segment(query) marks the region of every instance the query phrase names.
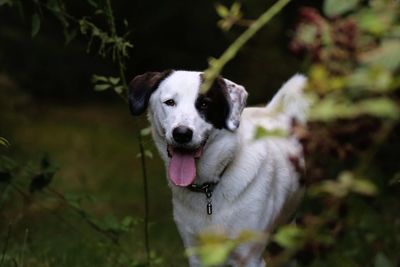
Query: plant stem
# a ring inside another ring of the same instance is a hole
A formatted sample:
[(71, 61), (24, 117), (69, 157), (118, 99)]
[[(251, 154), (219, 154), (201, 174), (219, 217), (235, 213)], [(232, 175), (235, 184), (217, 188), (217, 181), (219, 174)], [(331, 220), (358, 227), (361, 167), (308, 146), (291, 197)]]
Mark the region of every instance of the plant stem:
[[(149, 231), (149, 202), (148, 185), (148, 181), (146, 163), (144, 151), (144, 147), (142, 137), (139, 130), (137, 136), (139, 147), (141, 163), (142, 175), (143, 179), (144, 201), (144, 239), (146, 259), (146, 265), (150, 267), (150, 254)], [(125, 89), (125, 94), (119, 94), (127, 103), (127, 83), (125, 73), (124, 74), (125, 69), (123, 60), (123, 56), (118, 48), (114, 48), (116, 49), (116, 54), (119, 70), (120, 77), (122, 82)], [(106, 0), (107, 14), (111, 34), (112, 38), (118, 38), (116, 30), (115, 21), (113, 14), (110, 0)], [(139, 126), (139, 120), (137, 124)]]
[(249, 28), (238, 37), (226, 50), (219, 59), (211, 59), (209, 63), (209, 69), (205, 70), (204, 75), (205, 79), (201, 87), (201, 92), (203, 93), (207, 92), (226, 64), (235, 57), (238, 51), (266, 24), (288, 4), (292, 0), (279, 0), (259, 17), (258, 19), (251, 24)]
[[(146, 259), (146, 265), (150, 267), (150, 254), (149, 231), (149, 204), (148, 183), (146, 163), (144, 151), (144, 147), (142, 137), (139, 130), (137, 136), (139, 147), (141, 163), (142, 175), (143, 179), (144, 201), (144, 239)], [(115, 48), (116, 50), (116, 54), (119, 70), (120, 77), (122, 82), (125, 89), (125, 94), (119, 94), (127, 103), (127, 87), (128, 89), (125, 73), (124, 74), (125, 69), (123, 60), (123, 56), (119, 49)], [(112, 13), (112, 9), (110, 0), (106, 0), (107, 11), (107, 15), (109, 23), (111, 35), (113, 38), (117, 38), (117, 35), (114, 17)], [(139, 125), (139, 122), (136, 124)]]
[(149, 232), (149, 201), (148, 188), (148, 184), (147, 173), (145, 156), (143, 142), (141, 134), (138, 131), (138, 139), (139, 143), (140, 155), (142, 170), (143, 181), (144, 199), (144, 213), (145, 211), (144, 220), (144, 239), (145, 243), (146, 259), (147, 266), (150, 266), (150, 253)]

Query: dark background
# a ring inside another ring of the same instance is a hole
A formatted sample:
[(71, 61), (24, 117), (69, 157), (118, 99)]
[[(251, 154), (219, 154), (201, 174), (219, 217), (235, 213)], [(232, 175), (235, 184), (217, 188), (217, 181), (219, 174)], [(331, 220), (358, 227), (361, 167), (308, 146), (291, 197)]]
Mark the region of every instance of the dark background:
[[(198, 0), (189, 2), (181, 0), (170, 0), (168, 1), (113, 1), (114, 12), (120, 32), (130, 31), (129, 39), (135, 47), (130, 51), (130, 59), (127, 65), (127, 75), (129, 79), (140, 73), (153, 70), (175, 69), (202, 70), (206, 68), (208, 57), (219, 57), (229, 44), (244, 30), (238, 26), (226, 33), (217, 27), (218, 18), (214, 6), (215, 2)], [(110, 60), (105, 60), (96, 55), (96, 42), (89, 53), (86, 52), (88, 38), (79, 36), (66, 46), (60, 23), (50, 14), (44, 14), (40, 34), (35, 38), (30, 37), (31, 21), (27, 9), (24, 16), (14, 8), (2, 7), (0, 11), (0, 70), (17, 82), (20, 88), (35, 97), (72, 102), (85, 100), (102, 99), (110, 100), (110, 97), (102, 98), (102, 94), (95, 94), (91, 89), (90, 78), (92, 74), (116, 74), (116, 68)], [(225, 77), (244, 85), (250, 93), (250, 103), (264, 103), (285, 79), (294, 73), (301, 71), (300, 62), (288, 50), (288, 40), (296, 20), (297, 8), (303, 1), (296, 1), (290, 5), (242, 49), (236, 58), (228, 64), (223, 73)], [(246, 18), (255, 19), (273, 2), (253, 1), (243, 3), (243, 12)], [(89, 14), (89, 6), (83, 1), (72, 1), (68, 11), (73, 14)], [(128, 22), (128, 26), (124, 26), (123, 19)], [(225, 1), (229, 7), (229, 2)]]

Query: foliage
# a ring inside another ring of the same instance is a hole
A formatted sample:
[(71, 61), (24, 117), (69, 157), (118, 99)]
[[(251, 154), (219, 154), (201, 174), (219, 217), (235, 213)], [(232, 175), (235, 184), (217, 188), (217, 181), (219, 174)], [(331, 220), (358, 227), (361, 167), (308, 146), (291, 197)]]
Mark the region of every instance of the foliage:
[[(66, 1), (59, 0), (35, 1), (29, 3), (18, 0), (9, 0), (0, 2), (0, 7), (6, 5), (19, 8), (23, 12), (24, 5), (33, 5), (33, 10), (31, 17), (31, 32), (32, 38), (39, 33), (41, 26), (41, 17), (49, 13), (55, 16), (60, 22), (63, 29), (66, 43), (70, 42), (76, 35), (78, 31), (82, 34), (89, 37), (87, 48), (87, 53), (97, 44), (97, 54), (103, 57), (109, 56), (118, 65), (119, 77), (93, 75), (92, 81), (96, 92), (111, 89), (126, 101), (127, 83), (125, 76), (125, 62), (129, 55), (129, 49), (134, 46), (126, 39), (128, 32), (123, 36), (118, 35), (110, 0), (90, 0), (84, 1), (94, 10), (94, 15), (77, 18), (68, 12)], [(50, 188), (48, 191), (64, 205), (68, 206), (84, 221), (94, 230), (106, 237), (115, 245), (119, 245), (120, 236), (129, 231), (132, 226), (138, 224), (129, 216), (119, 222), (113, 217), (108, 217), (100, 221), (88, 213), (81, 205), (83, 198), (62, 194)], [(152, 158), (151, 152), (144, 149), (141, 133), (137, 133), (140, 150), (139, 155), (141, 159), (144, 180), (145, 210), (144, 222), (145, 228), (145, 250), (146, 260), (143, 262), (132, 259), (121, 247), (118, 257), (125, 259), (118, 264), (133, 266), (148, 266), (152, 263), (157, 265), (163, 261), (150, 250), (148, 238), (148, 230), (149, 226), (148, 217), (147, 174), (146, 176), (145, 156)], [(29, 184), (29, 193), (33, 194), (48, 188), (57, 170), (51, 167), (47, 157), (41, 160), (41, 171), (33, 175)], [(21, 169), (18, 163), (7, 157), (3, 157), (2, 162), (12, 162), (12, 169), (1, 170), (1, 179), (5, 184), (5, 188), (15, 189), (24, 198), (31, 198), (22, 189), (13, 184), (13, 178), (12, 171)], [(9, 263), (16, 260), (12, 257), (7, 257), (7, 245), (2, 253), (1, 264), (6, 257)], [(105, 30), (100, 27), (100, 23), (96, 23), (99, 19), (105, 21), (109, 28)], [(7, 139), (1, 138), (0, 145), (7, 146)], [(123, 25), (128, 26), (125, 19)], [(7, 199), (5, 194), (3, 200)]]
[[(399, 101), (400, 42), (398, 32), (400, 25), (400, 5), (397, 1), (372, 0), (367, 3), (360, 1), (346, 1), (324, 0), (323, 5), (324, 15), (311, 6), (300, 9), (300, 17), (289, 47), (295, 53), (304, 55), (308, 64), (308, 92), (312, 105), (307, 128), (294, 124), (291, 132), (301, 140), (306, 157), (307, 168), (302, 178), (308, 187), (304, 202), (297, 215), (298, 224), (281, 226), (270, 239), (266, 257), (268, 266), (285, 266), (294, 258), (299, 266), (397, 266), (400, 261), (398, 253), (400, 241), (399, 207), (398, 196), (400, 191), (398, 180), (400, 170), (395, 156), (400, 147), (398, 136), (400, 108)], [(219, 260), (210, 265), (219, 264), (224, 256), (228, 256), (235, 242), (227, 238), (213, 254), (202, 258), (206, 266), (214, 256)], [(286, 134), (259, 128), (254, 138), (282, 136)], [(217, 6), (218, 14), (229, 21), (224, 26), (229, 28), (233, 11)], [(215, 243), (209, 239), (202, 247), (205, 251)], [(198, 247), (198, 255), (203, 255)], [(239, 20), (242, 14), (237, 12)]]
[[(41, 27), (41, 17), (46, 14), (45, 11), (56, 17), (60, 23), (64, 31), (65, 42), (68, 43), (75, 38), (78, 32), (89, 38), (87, 46), (87, 52), (91, 52), (91, 49), (96, 48), (96, 53), (104, 58), (111, 55), (112, 60), (117, 64), (119, 71), (119, 78), (115, 77), (107, 77), (94, 75), (93, 82), (97, 91), (102, 91), (111, 88), (119, 95), (123, 98), (125, 98), (127, 88), (127, 84), (125, 78), (125, 62), (129, 57), (129, 51), (133, 46), (131, 42), (126, 39), (129, 33), (127, 30), (124, 36), (119, 36), (116, 30), (115, 19), (112, 12), (111, 4), (109, 0), (89, 0), (85, 1), (92, 10), (93, 14), (89, 16), (85, 16), (78, 18), (69, 13), (66, 2), (61, 0), (45, 0), (40, 1), (31, 1), (34, 6), (31, 23), (31, 32), (32, 36), (36, 36), (39, 32)], [(0, 7), (3, 5), (16, 6), (23, 10), (22, 6), (31, 4), (16, 0), (9, 0), (0, 2)], [(99, 24), (94, 22), (100, 20), (104, 20), (109, 27), (109, 30), (102, 29)], [(101, 85), (97, 85), (98, 82), (103, 82), (102, 78), (109, 81), (110, 86)], [(126, 20), (123, 21), (126, 28), (128, 25)]]
[[(103, 245), (109, 247), (122, 246), (118, 251), (120, 257), (130, 258), (129, 254), (125, 254), (121, 240), (124, 236), (132, 231), (133, 227), (137, 226), (140, 220), (129, 216), (124, 217), (120, 220), (112, 215), (108, 215), (100, 219), (86, 211), (84, 203), (95, 201), (90, 195), (62, 194), (51, 187), (52, 178), (55, 176), (59, 169), (47, 155), (43, 155), (39, 162), (30, 162), (23, 164), (5, 156), (1, 156), (0, 167), (0, 178), (1, 200), (0, 205), (4, 211), (8, 211), (9, 232), (14, 228), (18, 227), (18, 217), (23, 216), (29, 216), (29, 211), (35, 207), (40, 210), (46, 210), (54, 214), (59, 223), (64, 224), (72, 230), (74, 230), (73, 222), (72, 218), (76, 216), (76, 220), (80, 220), (100, 236), (99, 241), (103, 239)], [(2, 252), (2, 262), (7, 266), (11, 266), (12, 262), (18, 262), (17, 266), (22, 266), (23, 258), (19, 258), (18, 253), (10, 249), (6, 245)], [(17, 213), (18, 205), (14, 202), (19, 202), (16, 196), (19, 196), (22, 201), (26, 211), (21, 210)], [(57, 206), (63, 206), (66, 210), (62, 214), (55, 211)]]
[[(211, 58), (209, 60), (209, 68), (204, 71), (204, 80), (201, 86), (201, 91), (204, 92), (208, 91), (211, 87), (213, 83), (227, 63), (234, 58), (240, 49), (263, 27), (291, 1), (289, 0), (279, 0), (262, 14), (258, 19), (251, 23), (247, 30), (242, 33), (225, 51), (219, 59)], [(217, 5), (217, 11), (223, 20), (219, 23), (223, 29), (227, 29), (234, 23), (241, 20), (240, 5), (234, 4), (228, 12), (226, 8)]]
[(96, 75), (93, 75), (92, 80), (93, 85), (94, 83), (94, 90), (97, 91), (102, 91), (107, 90), (111, 88), (118, 94), (119, 94), (123, 93), (124, 87), (121, 83), (121, 79), (118, 77), (108, 77)]
[(400, 85), (397, 77), (400, 69), (398, 58), (400, 40), (393, 34), (400, 25), (399, 5), (396, 1), (372, 0), (367, 4), (360, 1), (335, 1), (325, 0), (323, 6), (324, 17), (317, 9), (306, 7), (300, 11), (300, 18), (290, 46), (294, 52), (304, 54), (310, 63), (308, 91), (314, 101), (307, 130), (298, 125), (294, 127), (294, 131), (302, 141), (306, 155), (307, 169), (304, 178), (309, 188), (299, 216), (299, 229), (306, 233), (295, 250), (284, 250), (274, 255), (269, 254), (271, 266), (279, 266), (291, 257), (297, 258), (301, 266), (394, 266), (398, 264), (399, 224), (389, 222), (397, 222), (399, 218), (395, 211), (399, 207), (395, 197), (399, 192), (399, 187), (390, 183), (399, 171), (398, 165), (388, 159), (394, 156), (400, 145), (396, 131), (399, 129), (399, 101), (398, 92)]
[(226, 259), (233, 250), (239, 246), (243, 244), (251, 244), (255, 246), (261, 244), (266, 240), (266, 236), (257, 232), (251, 231), (244, 231), (240, 233), (240, 235), (235, 238), (229, 238), (226, 232), (224, 232), (224, 229), (219, 230), (212, 230), (201, 233), (198, 239), (199, 246), (190, 248), (186, 251), (188, 255), (197, 255), (201, 261), (204, 266), (217, 266), (221, 265), (225, 263)]

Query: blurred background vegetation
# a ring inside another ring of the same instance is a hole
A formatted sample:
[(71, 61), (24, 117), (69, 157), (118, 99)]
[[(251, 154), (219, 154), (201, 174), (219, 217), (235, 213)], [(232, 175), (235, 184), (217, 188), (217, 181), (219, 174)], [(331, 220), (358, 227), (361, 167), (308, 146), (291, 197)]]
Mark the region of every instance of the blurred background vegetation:
[[(0, 0), (0, 188), (0, 266), (149, 266), (187, 266), (184, 250), (172, 219), (170, 199), (162, 163), (154, 151), (151, 139), (142, 128), (146, 127), (145, 118), (133, 121), (123, 100), (126, 81), (138, 74), (153, 70), (176, 69), (205, 70), (210, 56), (216, 58), (274, 2), (251, 0), (235, 3), (231, 1), (122, 1)], [(249, 105), (267, 102), (280, 85), (295, 72), (306, 72), (310, 78), (308, 89), (314, 104), (308, 129), (294, 124), (292, 132), (302, 140), (307, 158), (307, 169), (304, 178), (308, 191), (297, 215), (299, 224), (281, 227), (274, 235), (265, 255), (270, 266), (281, 266), (294, 258), (299, 266), (366, 266), (383, 267), (400, 266), (400, 211), (399, 126), (400, 13), (398, 1), (326, 0), (322, 1), (292, 1), (246, 44), (222, 72), (225, 77), (244, 85), (250, 94)], [(221, 261), (234, 245), (224, 237), (204, 240), (198, 251), (206, 264), (212, 265)], [(149, 232), (150, 254), (146, 254), (142, 168), (137, 134), (141, 131), (147, 164), (149, 201)]]

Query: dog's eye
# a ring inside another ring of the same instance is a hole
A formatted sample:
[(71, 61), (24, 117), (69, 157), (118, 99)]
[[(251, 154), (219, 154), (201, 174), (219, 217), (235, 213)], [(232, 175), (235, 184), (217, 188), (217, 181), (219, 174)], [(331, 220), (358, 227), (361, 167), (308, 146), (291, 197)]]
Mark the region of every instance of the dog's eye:
[(174, 100), (173, 99), (169, 99), (165, 101), (164, 100), (164, 104), (168, 105), (169, 106), (175, 106), (176, 104)]

